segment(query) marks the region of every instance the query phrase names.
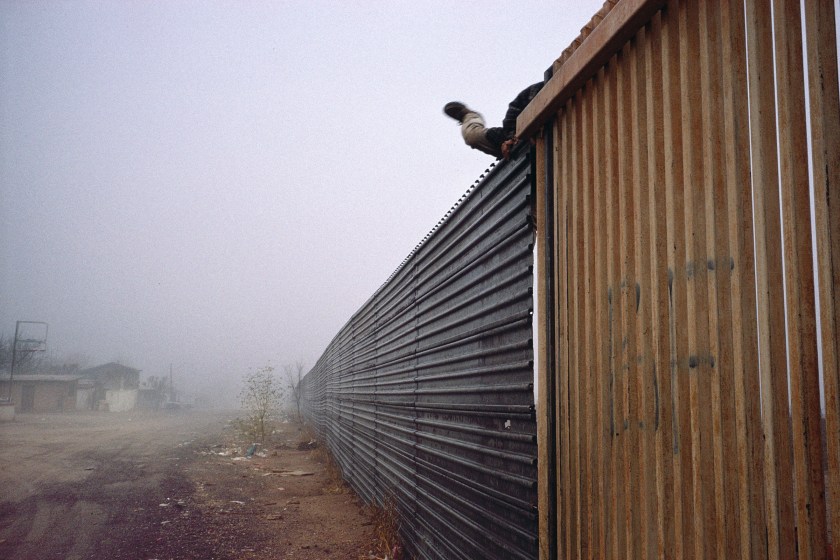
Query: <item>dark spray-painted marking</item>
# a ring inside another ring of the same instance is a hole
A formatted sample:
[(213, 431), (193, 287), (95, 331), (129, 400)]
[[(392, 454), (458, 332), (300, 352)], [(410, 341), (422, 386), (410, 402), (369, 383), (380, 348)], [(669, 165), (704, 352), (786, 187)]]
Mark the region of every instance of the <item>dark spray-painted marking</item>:
[(699, 364), (699, 360), (697, 356), (691, 355), (688, 362), (689, 368), (696, 368)]
[(639, 283), (636, 283), (635, 286), (636, 309), (636, 311), (637, 315), (638, 314), (640, 303), (640, 287)]
[(707, 266), (708, 270), (714, 271), (716, 267), (716, 263), (715, 263), (714, 259), (708, 259), (707, 262)]

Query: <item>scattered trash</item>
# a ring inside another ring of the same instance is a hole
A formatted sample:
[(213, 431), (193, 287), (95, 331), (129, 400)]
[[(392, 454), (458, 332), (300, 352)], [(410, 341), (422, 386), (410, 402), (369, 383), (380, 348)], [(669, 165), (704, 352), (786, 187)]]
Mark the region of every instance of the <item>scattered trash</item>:
[(230, 503), (232, 503), (240, 505), (244, 505), (247, 504), (243, 501), (235, 500), (231, 500)]
[(294, 476), (298, 477), (305, 476), (311, 476), (315, 474), (314, 472), (298, 470), (292, 471), (281, 471), (279, 472), (275, 471), (278, 475), (283, 477), (288, 476)]
[(161, 522), (161, 525), (163, 525), (167, 524), (171, 522), (170, 520), (165, 520)]
[[(209, 453), (210, 454), (227, 457), (233, 455), (238, 455), (238, 450), (229, 448), (225, 448), (220, 451), (216, 451), (211, 449)], [(219, 445), (212, 446), (215, 448), (221, 447), (220, 443)]]
[(94, 466), (84, 467), (85, 472), (86, 471), (91, 471), (95, 470), (95, 468)]
[(169, 503), (163, 503), (159, 504), (159, 507), (169, 507), (172, 505)]
[(264, 451), (261, 450), (261, 451), (256, 452), (255, 454), (257, 457), (264, 458), (268, 456), (268, 454)]
[(249, 458), (253, 456), (256, 451), (258, 444), (256, 443), (252, 443), (248, 448), (244, 456)]
[(505, 429), (511, 429), (511, 419), (510, 421), (509, 419), (505, 421), (504, 425)]
[(300, 442), (297, 446), (297, 450), (301, 451), (314, 449), (319, 446), (316, 440), (311, 440), (308, 442)]

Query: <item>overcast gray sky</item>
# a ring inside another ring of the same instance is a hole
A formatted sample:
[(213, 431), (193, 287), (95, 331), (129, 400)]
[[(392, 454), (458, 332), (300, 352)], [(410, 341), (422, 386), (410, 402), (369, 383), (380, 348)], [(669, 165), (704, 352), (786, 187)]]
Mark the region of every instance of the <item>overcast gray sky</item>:
[(90, 366), (115, 359), (151, 375), (167, 373), (170, 362), (178, 375), (225, 387), (249, 368), (301, 360), (311, 366), (339, 329), (493, 160), (463, 145), (456, 124), (440, 112), (445, 101), (463, 99), (498, 125), (510, 100), (523, 87), (538, 80), (601, 5), (602, 1), (292, 1), (258, 2), (130, 1), (0, 1), (0, 334), (12, 335), (17, 319), (49, 322), (49, 353), (58, 360), (87, 356)]

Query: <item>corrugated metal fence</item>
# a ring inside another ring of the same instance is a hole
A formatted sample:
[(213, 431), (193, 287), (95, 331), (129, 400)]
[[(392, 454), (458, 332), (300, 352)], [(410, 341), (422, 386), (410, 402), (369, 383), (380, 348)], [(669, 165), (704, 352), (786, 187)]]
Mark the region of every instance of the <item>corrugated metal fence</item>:
[(531, 160), (527, 149), (514, 159), (494, 167), (466, 195), (341, 330), (304, 380), (303, 400), (305, 415), (326, 441), (349, 482), (366, 501), (397, 504), (407, 553), (426, 559), (483, 558), (492, 559), (533, 559), (537, 554), (536, 431), (533, 400), (532, 297), (533, 224), (531, 214)]
[(545, 128), (538, 145), (538, 253), (543, 249), (545, 275), (538, 278), (543, 355), (540, 360), (540, 452), (541, 558), (755, 558), (824, 560), (840, 553), (840, 368), (838, 364), (840, 309), (840, 114), (834, 0), (668, 0), (624, 0), (608, 3), (554, 68), (553, 78), (518, 121), (521, 137)]

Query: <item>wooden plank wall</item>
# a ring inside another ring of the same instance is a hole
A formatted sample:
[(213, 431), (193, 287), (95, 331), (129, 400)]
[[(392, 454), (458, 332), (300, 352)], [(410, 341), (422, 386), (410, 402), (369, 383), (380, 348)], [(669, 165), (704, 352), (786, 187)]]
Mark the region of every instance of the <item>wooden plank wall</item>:
[(532, 135), (542, 126), (552, 138), (538, 138), (538, 241), (551, 263), (552, 282), (539, 278), (541, 324), (551, 321), (554, 339), (539, 342), (553, 360), (541, 359), (540, 384), (555, 390), (540, 391), (541, 558), (734, 558), (809, 559), (840, 558), (840, 341), (840, 110), (833, 0), (670, 0), (666, 2), (620, 0), (598, 25), (626, 33), (632, 19), (653, 12), (618, 47), (605, 51), (616, 39), (592, 32), (555, 71), (554, 78), (518, 121), (520, 134)]

